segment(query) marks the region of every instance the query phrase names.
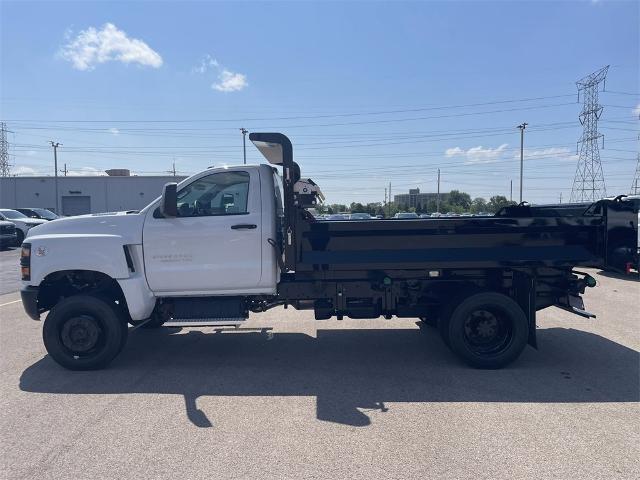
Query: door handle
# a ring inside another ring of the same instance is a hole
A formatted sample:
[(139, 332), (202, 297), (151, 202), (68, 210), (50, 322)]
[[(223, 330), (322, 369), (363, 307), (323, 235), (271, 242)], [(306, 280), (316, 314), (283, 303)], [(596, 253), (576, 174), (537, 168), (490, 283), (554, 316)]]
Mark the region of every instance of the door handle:
[(236, 230), (239, 229), (256, 229), (257, 227), (257, 225), (253, 224), (238, 224), (230, 226), (232, 227), (230, 228)]

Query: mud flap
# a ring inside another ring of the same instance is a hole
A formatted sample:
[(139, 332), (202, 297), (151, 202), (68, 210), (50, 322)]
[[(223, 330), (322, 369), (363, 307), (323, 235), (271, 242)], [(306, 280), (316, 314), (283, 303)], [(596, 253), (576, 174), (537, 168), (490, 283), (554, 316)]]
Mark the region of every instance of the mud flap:
[(565, 297), (564, 297), (561, 303), (556, 304), (557, 307), (586, 318), (595, 318), (596, 315), (585, 310), (583, 299), (578, 295), (569, 294)]
[(537, 349), (536, 322), (536, 278), (521, 272), (516, 271), (513, 278), (515, 293), (515, 298), (525, 314), (529, 324), (528, 344)]

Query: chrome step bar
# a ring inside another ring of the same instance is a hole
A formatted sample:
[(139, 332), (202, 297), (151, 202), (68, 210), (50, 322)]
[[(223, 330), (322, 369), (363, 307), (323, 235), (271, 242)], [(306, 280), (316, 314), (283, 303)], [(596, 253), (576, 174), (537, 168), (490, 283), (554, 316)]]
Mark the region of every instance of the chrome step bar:
[(238, 326), (246, 322), (246, 318), (240, 317), (230, 317), (226, 318), (189, 318), (185, 319), (173, 318), (165, 322), (163, 326), (176, 327), (201, 326)]

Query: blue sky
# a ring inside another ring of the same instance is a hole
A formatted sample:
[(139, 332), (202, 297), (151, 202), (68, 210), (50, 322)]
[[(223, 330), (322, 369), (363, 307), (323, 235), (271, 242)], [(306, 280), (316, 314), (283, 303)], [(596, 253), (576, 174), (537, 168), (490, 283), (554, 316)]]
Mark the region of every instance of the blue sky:
[[(527, 121), (524, 199), (539, 202), (569, 198), (576, 165), (575, 146), (581, 132), (575, 80), (603, 66), (611, 64), (601, 102), (605, 106), (601, 124), (606, 148), (601, 152), (608, 194), (628, 193), (635, 168), (638, 130), (640, 17), (639, 2), (597, 1), (560, 2), (258, 2), (1, 2), (1, 117), (8, 125), (14, 174), (53, 174), (50, 139), (63, 143), (58, 156), (73, 174), (87, 174), (121, 166), (141, 174), (169, 171), (174, 160), (178, 171), (191, 174), (209, 166), (242, 162), (240, 126), (253, 131), (278, 130), (290, 136), (303, 173), (321, 184), (329, 202), (382, 201), (389, 181), (395, 194), (414, 187), (434, 192), (437, 167), (442, 170), (443, 191), (458, 188), (474, 196), (509, 195), (510, 179), (517, 199), (519, 139), (517, 124)], [(259, 154), (248, 146), (248, 161), (260, 162)]]

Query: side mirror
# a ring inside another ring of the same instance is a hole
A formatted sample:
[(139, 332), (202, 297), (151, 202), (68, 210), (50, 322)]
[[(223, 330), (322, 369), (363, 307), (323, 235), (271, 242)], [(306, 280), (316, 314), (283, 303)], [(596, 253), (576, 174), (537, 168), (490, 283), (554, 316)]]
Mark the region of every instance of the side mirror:
[(164, 184), (161, 202), (159, 208), (161, 214), (165, 217), (177, 217), (178, 212), (177, 203), (177, 183), (171, 183)]

